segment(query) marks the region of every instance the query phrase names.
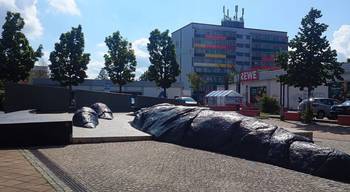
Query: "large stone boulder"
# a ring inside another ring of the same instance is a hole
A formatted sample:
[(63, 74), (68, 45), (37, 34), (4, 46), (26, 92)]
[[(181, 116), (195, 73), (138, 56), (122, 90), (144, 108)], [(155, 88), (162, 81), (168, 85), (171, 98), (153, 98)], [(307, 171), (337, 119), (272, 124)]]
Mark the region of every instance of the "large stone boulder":
[(284, 129), (263, 122), (255, 118), (243, 116), (235, 112), (220, 112), (212, 111), (207, 108), (199, 107), (195, 107), (177, 106), (169, 104), (161, 104), (151, 107), (142, 109), (136, 112), (132, 125), (136, 128), (150, 134), (160, 141), (174, 143), (189, 147), (212, 151), (221, 153), (269, 163), (280, 166), (319, 176), (329, 178), (350, 182), (350, 156), (334, 149), (326, 148), (315, 145), (312, 140), (305, 137), (294, 134)]
[(111, 110), (106, 104), (102, 103), (96, 103), (90, 106), (97, 114), (99, 118), (103, 119), (112, 120), (113, 118), (113, 112)]
[(92, 109), (88, 107), (82, 107), (75, 112), (73, 116), (73, 120), (72, 121), (74, 126), (76, 126), (88, 128), (95, 128), (98, 124), (98, 116), (96, 112)]

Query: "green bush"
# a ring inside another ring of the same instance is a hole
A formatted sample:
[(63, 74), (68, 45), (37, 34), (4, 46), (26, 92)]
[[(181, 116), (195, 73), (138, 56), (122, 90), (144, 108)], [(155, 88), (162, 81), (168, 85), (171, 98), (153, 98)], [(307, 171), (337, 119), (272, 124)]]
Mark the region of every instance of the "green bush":
[(0, 111), (4, 110), (3, 109), (4, 95), (4, 91), (2, 90), (0, 90)]
[(3, 109), (4, 95), (5, 97), (4, 92), (4, 85), (2, 81), (0, 81), (0, 111), (4, 110)]
[(306, 110), (302, 111), (301, 114), (301, 118), (302, 122), (307, 123), (311, 123), (313, 119), (314, 115), (313, 116), (313, 111), (306, 107)]
[(274, 114), (279, 114), (280, 107), (278, 101), (275, 99), (271, 97), (265, 96), (263, 96), (260, 101), (261, 107), (261, 111), (265, 113)]

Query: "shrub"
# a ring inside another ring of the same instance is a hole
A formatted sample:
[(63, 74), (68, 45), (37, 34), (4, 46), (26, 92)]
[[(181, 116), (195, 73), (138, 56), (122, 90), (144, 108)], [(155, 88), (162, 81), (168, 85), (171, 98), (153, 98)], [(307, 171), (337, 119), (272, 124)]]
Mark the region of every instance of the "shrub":
[(265, 113), (276, 114), (278, 114), (280, 109), (280, 107), (276, 99), (272, 98), (273, 97), (263, 96), (260, 102), (261, 106), (261, 111)]
[(302, 122), (307, 123), (307, 124), (312, 122), (314, 115), (313, 116), (313, 111), (309, 109), (306, 107), (306, 110), (302, 111), (301, 114), (301, 118)]
[(1, 89), (0, 92), (0, 111), (4, 110), (3, 109), (4, 95), (3, 91)]

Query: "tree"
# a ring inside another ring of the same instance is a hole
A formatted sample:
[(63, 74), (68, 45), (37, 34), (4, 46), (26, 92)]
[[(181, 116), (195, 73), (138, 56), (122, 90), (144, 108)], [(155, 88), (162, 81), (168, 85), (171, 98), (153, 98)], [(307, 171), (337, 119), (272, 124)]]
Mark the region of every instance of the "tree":
[[(59, 82), (61, 86), (68, 86), (72, 95), (72, 87), (82, 83), (87, 76), (85, 71), (87, 70), (87, 65), (90, 60), (90, 54), (84, 52), (84, 36), (81, 25), (76, 28), (72, 27), (71, 31), (61, 34), (59, 42), (55, 44), (54, 51), (51, 52), (49, 60), (51, 61), (51, 65), (49, 67), (51, 71), (50, 78), (55, 81)], [(70, 102), (72, 102), (72, 96), (71, 94)]]
[(198, 75), (198, 74), (194, 72), (195, 73), (191, 73), (187, 75), (188, 77), (189, 82), (194, 92), (196, 92), (200, 91), (200, 89), (204, 86), (206, 82), (205, 81), (201, 79), (200, 75)]
[(136, 60), (135, 56), (134, 51), (131, 44), (125, 39), (121, 36), (119, 30), (110, 36), (106, 37), (105, 42), (108, 48), (108, 53), (104, 55), (105, 61), (105, 68), (107, 71), (110, 78), (114, 84), (119, 84), (119, 92), (123, 91), (122, 90), (122, 86), (129, 82), (133, 81), (135, 76), (136, 64)]
[(30, 74), (30, 70), (34, 67), (35, 62), (42, 56), (42, 44), (35, 52), (29, 43), (29, 42), (25, 36), (21, 31), (25, 24), (23, 18), (17, 13), (7, 12), (7, 14), (3, 27), (2, 35), (0, 41), (0, 80), (5, 82), (8, 81), (12, 82), (16, 82), (27, 79)]
[[(282, 99), (283, 101), (284, 97), (283, 99), (284, 92), (283, 94), (284, 89), (284, 85), (287, 80), (287, 76), (283, 75), (279, 75), (281, 76), (277, 77), (277, 81), (281, 82), (280, 83), (280, 101), (281, 107), (279, 108), (280, 110), (280, 120), (284, 121), (285, 117), (284, 116), (284, 108)], [(277, 53), (277, 55), (275, 57), (275, 63), (279, 66), (283, 68), (282, 66), (284, 66), (288, 65), (288, 59), (289, 57), (288, 52), (279, 52), (281, 53)]]
[(96, 78), (96, 79), (101, 80), (108, 80), (109, 79), (107, 71), (105, 68), (101, 68), (101, 69), (97, 77)]
[[(329, 42), (323, 34), (328, 28), (327, 24), (317, 22), (318, 19), (322, 17), (321, 11), (312, 8), (308, 14), (302, 19), (300, 30), (296, 36), (290, 41), (289, 46), (292, 51), (289, 52), (289, 57), (288, 62), (282, 62), (281, 67), (288, 73), (281, 76), (281, 82), (296, 87), (298, 87), (302, 90), (306, 88), (308, 93), (308, 98), (311, 98), (311, 91), (318, 86), (327, 84), (327, 82), (344, 79), (340, 76), (345, 71), (341, 68), (341, 64), (337, 62), (337, 55), (336, 51), (331, 49)], [(309, 102), (307, 109), (310, 112), (311, 107)]]
[(149, 80), (154, 81), (158, 86), (163, 88), (164, 92), (164, 96), (166, 97), (166, 89), (170, 87), (172, 83), (176, 82), (176, 78), (180, 73), (179, 65), (176, 60), (175, 47), (172, 41), (168, 30), (161, 32), (157, 29), (156, 29), (150, 33), (149, 41), (151, 41), (146, 45), (150, 55), (149, 59), (151, 63), (148, 70), (149, 72)]
[(147, 69), (144, 73), (143, 72), (139, 78), (140, 81), (148, 81), (149, 79), (149, 72)]

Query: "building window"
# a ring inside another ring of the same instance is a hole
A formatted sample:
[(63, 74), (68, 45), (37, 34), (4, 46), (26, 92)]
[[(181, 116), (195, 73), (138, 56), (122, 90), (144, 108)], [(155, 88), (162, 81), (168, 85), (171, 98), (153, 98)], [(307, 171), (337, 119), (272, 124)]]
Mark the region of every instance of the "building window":
[(257, 105), (263, 96), (267, 94), (266, 86), (263, 86), (259, 87), (250, 87), (250, 103), (256, 105)]

